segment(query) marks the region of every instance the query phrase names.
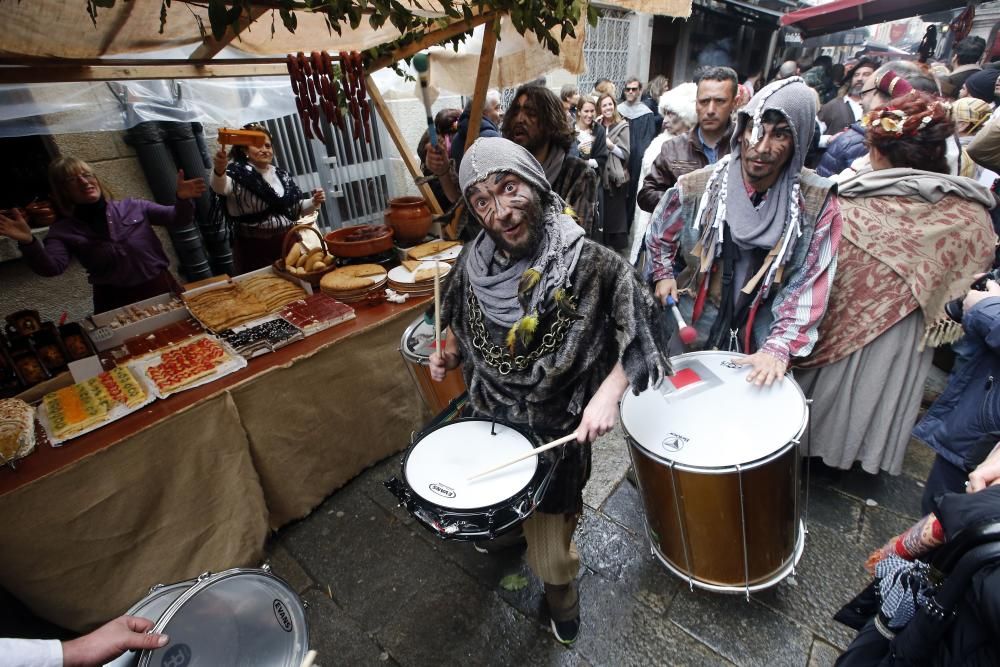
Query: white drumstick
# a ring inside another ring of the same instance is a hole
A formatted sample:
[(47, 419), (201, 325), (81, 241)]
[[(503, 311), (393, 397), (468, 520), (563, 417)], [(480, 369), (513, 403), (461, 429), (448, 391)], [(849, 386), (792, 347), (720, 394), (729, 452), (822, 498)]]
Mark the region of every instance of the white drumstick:
[(435, 340), (436, 350), (440, 356), (443, 356), (443, 351), (441, 347), (440, 305), (440, 264), (435, 260), (434, 288), (435, 314), (434, 322), (435, 326)]
[(488, 470), (483, 471), (467, 478), (467, 481), (472, 481), (523, 460), (549, 450), (576, 439), (576, 434), (572, 433), (549, 443), (545, 445), (534, 449), (529, 452), (507, 461)]
[(312, 667), (313, 664), (317, 655), (317, 650), (310, 650), (305, 657), (299, 667)]

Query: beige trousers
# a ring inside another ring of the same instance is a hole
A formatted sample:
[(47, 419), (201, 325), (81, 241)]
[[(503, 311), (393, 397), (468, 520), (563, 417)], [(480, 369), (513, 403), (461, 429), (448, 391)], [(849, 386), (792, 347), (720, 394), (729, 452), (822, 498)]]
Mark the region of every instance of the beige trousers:
[(579, 555), (572, 537), (578, 523), (579, 515), (555, 514), (536, 512), (523, 523), (523, 530), (527, 545), (526, 559), (533, 572), (543, 581), (550, 613), (557, 621), (568, 620), (579, 615), (577, 590), (574, 584), (580, 565)]

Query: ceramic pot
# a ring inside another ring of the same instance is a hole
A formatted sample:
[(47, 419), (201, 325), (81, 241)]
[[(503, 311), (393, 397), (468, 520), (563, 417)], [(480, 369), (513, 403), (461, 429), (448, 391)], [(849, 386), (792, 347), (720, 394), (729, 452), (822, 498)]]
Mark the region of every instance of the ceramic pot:
[(427, 202), (421, 197), (407, 196), (390, 199), (389, 207), (384, 213), (385, 222), (392, 228), (397, 242), (403, 245), (419, 243), (425, 238), (429, 231), (433, 222), (433, 217)]

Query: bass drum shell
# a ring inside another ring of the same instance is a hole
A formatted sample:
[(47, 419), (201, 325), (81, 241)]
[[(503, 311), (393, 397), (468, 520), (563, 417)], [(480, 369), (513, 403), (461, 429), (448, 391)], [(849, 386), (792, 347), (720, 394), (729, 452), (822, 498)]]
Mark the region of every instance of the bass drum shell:
[(143, 667), (298, 667), (308, 651), (308, 630), (303, 606), (297, 594), (280, 578), (263, 569), (244, 569), (240, 568), (202, 576), (179, 595), (156, 620), (153, 632), (169, 634), (170, 640), (165, 647), (140, 652), (136, 664)]
[[(452, 401), (462, 395), (467, 390), (461, 370), (456, 368), (446, 372), (444, 380), (436, 383), (431, 377), (429, 367), (429, 357), (434, 349), (434, 328), (420, 316), (404, 331), (400, 343), (400, 352), (406, 364), (409, 373), (429, 409), (436, 415), (445, 410)], [(442, 344), (446, 340), (443, 333)]]
[[(654, 458), (628, 437), (629, 447), (645, 509), (648, 535), (654, 552), (670, 570), (699, 587), (722, 592), (739, 592), (761, 590), (777, 583), (791, 572), (801, 555), (804, 544), (804, 529), (799, 519), (799, 458), (796, 445), (791, 444), (766, 463), (744, 470), (725, 473), (696, 471), (677, 467)], [(743, 535), (744, 524), (746, 528), (745, 551)]]

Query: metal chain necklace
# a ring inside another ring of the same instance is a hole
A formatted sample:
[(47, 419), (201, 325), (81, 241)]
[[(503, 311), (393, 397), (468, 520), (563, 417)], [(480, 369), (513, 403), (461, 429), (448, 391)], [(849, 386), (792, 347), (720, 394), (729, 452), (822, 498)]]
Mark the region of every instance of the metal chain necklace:
[[(540, 358), (556, 350), (563, 342), (566, 332), (573, 320), (558, 309), (556, 319), (548, 332), (542, 336), (542, 344), (526, 355), (511, 355), (507, 349), (490, 341), (483, 318), (481, 307), (470, 286), (468, 293), (469, 319), (472, 335), (472, 346), (481, 353), (485, 362), (490, 366), (497, 369), (501, 375), (506, 375), (513, 371), (523, 371)], [(573, 297), (569, 297), (570, 307), (575, 308), (576, 302)]]

